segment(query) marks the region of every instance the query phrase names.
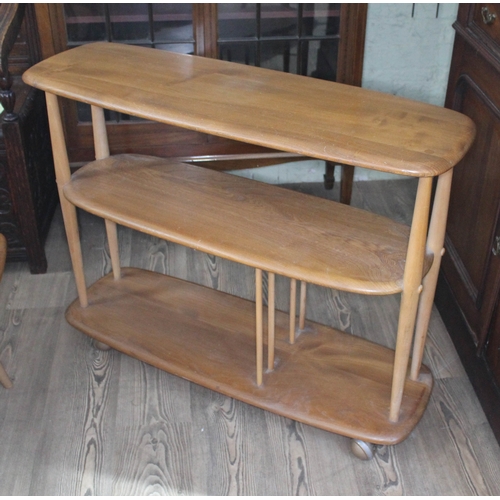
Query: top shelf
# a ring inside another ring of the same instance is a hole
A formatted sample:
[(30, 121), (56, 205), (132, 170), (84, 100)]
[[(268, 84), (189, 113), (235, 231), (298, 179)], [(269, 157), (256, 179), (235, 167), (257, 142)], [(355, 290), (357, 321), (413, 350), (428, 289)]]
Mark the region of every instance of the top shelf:
[(82, 46), (59, 54), (34, 66), (24, 73), (23, 78), (26, 83), (51, 93), (93, 105), (155, 121), (305, 156), (399, 174), (415, 176), (437, 176), (453, 167), (462, 157), (474, 138), (475, 126), (468, 117), (447, 109), (365, 89), (223, 61), (119, 44), (101, 42)]

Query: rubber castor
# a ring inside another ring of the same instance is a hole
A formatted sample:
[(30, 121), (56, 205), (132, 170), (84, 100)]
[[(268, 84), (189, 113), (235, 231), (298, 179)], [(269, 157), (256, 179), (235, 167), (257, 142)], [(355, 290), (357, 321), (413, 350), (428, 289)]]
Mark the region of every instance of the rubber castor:
[(94, 347), (102, 351), (107, 351), (111, 349), (112, 348), (108, 345), (102, 342), (95, 340), (94, 341)]
[(370, 460), (374, 458), (375, 452), (375, 447), (373, 444), (357, 439), (351, 439), (351, 449), (353, 454), (358, 458), (362, 460)]

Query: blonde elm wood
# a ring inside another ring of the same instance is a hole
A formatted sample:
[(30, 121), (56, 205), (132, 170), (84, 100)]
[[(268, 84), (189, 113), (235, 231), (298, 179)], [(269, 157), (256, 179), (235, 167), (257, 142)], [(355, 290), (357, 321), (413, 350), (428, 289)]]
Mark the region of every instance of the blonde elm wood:
[(268, 273), (268, 342), (268, 371), (272, 371), (274, 369), (275, 355), (275, 273)]
[(57, 96), (46, 92), (47, 109), (56, 176), (60, 201), (64, 222), (77, 290), (81, 306), (86, 307), (88, 302), (84, 272), (77, 217), (75, 206), (67, 200), (63, 193), (63, 186), (69, 182), (71, 176), (70, 171), (64, 134), (59, 105)]
[(289, 320), (289, 340), (290, 344), (295, 344), (296, 322), (296, 279), (291, 278), (290, 283), (290, 297)]
[(94, 43), (65, 51), (28, 69), (23, 76), (25, 82), (40, 89), (97, 106), (160, 122), (301, 155), (389, 172), (417, 176), (436, 176), (451, 168), (462, 158), (472, 141), (475, 128), (470, 118), (451, 110), (361, 88), (222, 61), (112, 43)]
[[(118, 155), (91, 163), (78, 170), (64, 188), (64, 196), (78, 207), (119, 224), (214, 255), (277, 274), (336, 289), (367, 294), (399, 293), (402, 289), (404, 265), (406, 257), (409, 232), (408, 226), (363, 210), (243, 178), (194, 166), (141, 155)], [(432, 256), (427, 255), (425, 265), (426, 270), (430, 267)]]
[(418, 378), (424, 352), (425, 343), (427, 335), (440, 267), (441, 259), (444, 253), (444, 245), (446, 225), (452, 180), (453, 170), (450, 170), (438, 178), (427, 240), (427, 251), (434, 255), (434, 259), (430, 270), (425, 276), (423, 280), (423, 290), (421, 295), (417, 313), (415, 331), (415, 337), (411, 367), (410, 377), (414, 380)]
[(299, 320), (299, 330), (301, 330), (302, 331), (305, 327), (306, 303), (307, 291), (307, 286), (306, 282), (302, 281), (301, 282), (300, 293), (300, 297)]
[[(90, 336), (116, 349), (161, 369), (226, 395), (286, 417), (329, 431), (379, 444), (396, 444), (404, 439), (420, 419), (426, 406), (432, 384), (430, 372), (424, 367), (419, 381), (405, 380), (400, 419), (396, 424), (388, 420), (394, 351), (357, 337), (311, 322), (292, 346), (287, 340), (288, 314), (276, 310), (276, 365), (273, 372), (265, 374), (261, 386), (255, 384), (255, 303), (205, 287), (145, 270), (123, 268), (121, 280), (114, 280), (112, 273), (89, 287), (89, 306), (82, 309), (77, 300), (69, 307), (66, 316), (71, 325)], [(168, 328), (164, 327), (168, 317)]]
[[(107, 158), (110, 154), (105, 121), (104, 111), (101, 107), (91, 106), (91, 114), (92, 118), (94, 143), (96, 159), (99, 160)], [(106, 219), (105, 224), (113, 272), (115, 279), (120, 279), (120, 262), (118, 242), (117, 232), (117, 228), (115, 223)]]
[(255, 273), (255, 279), (256, 287), (255, 285), (256, 295), (255, 305), (256, 313), (255, 311), (256, 335), (255, 334), (256, 341), (256, 382), (258, 386), (262, 385), (263, 373), (263, 295), (262, 274), (262, 270), (256, 268)]
[(433, 179), (422, 177), (419, 181), (413, 215), (404, 276), (404, 284), (401, 299), (395, 353), (389, 418), (390, 422), (397, 422), (400, 417), (400, 409), (404, 388), (411, 346), (414, 334), (415, 321), (420, 294), (423, 274), (423, 264), (428, 224), (429, 211)]

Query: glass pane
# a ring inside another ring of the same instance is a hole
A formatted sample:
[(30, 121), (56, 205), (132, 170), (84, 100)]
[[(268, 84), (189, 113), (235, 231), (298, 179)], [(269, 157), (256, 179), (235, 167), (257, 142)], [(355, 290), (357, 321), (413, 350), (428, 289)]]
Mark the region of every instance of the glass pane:
[(192, 3), (178, 4), (168, 4), (152, 4), (154, 38), (155, 42), (180, 41), (185, 41), (194, 42), (192, 15)]
[(220, 40), (236, 39), (241, 38), (253, 38), (257, 37), (257, 11), (256, 4), (234, 4), (218, 3), (218, 35)]
[(261, 4), (261, 36), (264, 37), (291, 36), (297, 36), (298, 32), (298, 4), (278, 4)]
[(266, 41), (261, 43), (261, 57), (260, 66), (265, 68), (292, 73), (297, 73), (297, 49), (298, 45), (296, 41)]
[(330, 36), (339, 34), (340, 24), (340, 4), (316, 3), (308, 3), (304, 5), (302, 30), (303, 36)]
[(219, 58), (223, 60), (240, 63), (253, 66), (256, 65), (256, 44), (251, 42), (246, 43), (229, 43), (219, 44)]
[(339, 39), (323, 39), (325, 40), (303, 41), (302, 59), (302, 74), (325, 80), (335, 81), (337, 77), (337, 69), (338, 49)]
[(147, 4), (110, 3), (109, 6), (109, 12), (110, 14), (112, 41), (140, 41), (144, 42), (152, 40), (150, 31), (148, 9)]
[(194, 54), (194, 43), (159, 43), (161, 44), (156, 43), (154, 48), (158, 49), (173, 52), (184, 54)]
[(104, 4), (79, 4), (67, 3), (63, 5), (66, 22), (68, 44), (94, 41), (99, 41), (106, 40), (106, 29), (104, 9)]

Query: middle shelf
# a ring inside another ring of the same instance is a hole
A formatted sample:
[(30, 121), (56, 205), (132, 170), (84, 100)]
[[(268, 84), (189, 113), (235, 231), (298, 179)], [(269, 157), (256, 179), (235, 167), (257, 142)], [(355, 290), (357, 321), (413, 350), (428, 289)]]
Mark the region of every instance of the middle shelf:
[[(255, 181), (186, 164), (153, 157), (137, 155), (118, 155), (90, 163), (74, 173), (64, 188), (64, 195), (73, 204), (89, 212), (127, 227), (255, 268), (326, 287), (362, 294), (389, 294), (401, 292), (410, 227), (367, 211)], [(426, 255), (423, 273), (428, 271), (432, 263), (432, 255)]]

